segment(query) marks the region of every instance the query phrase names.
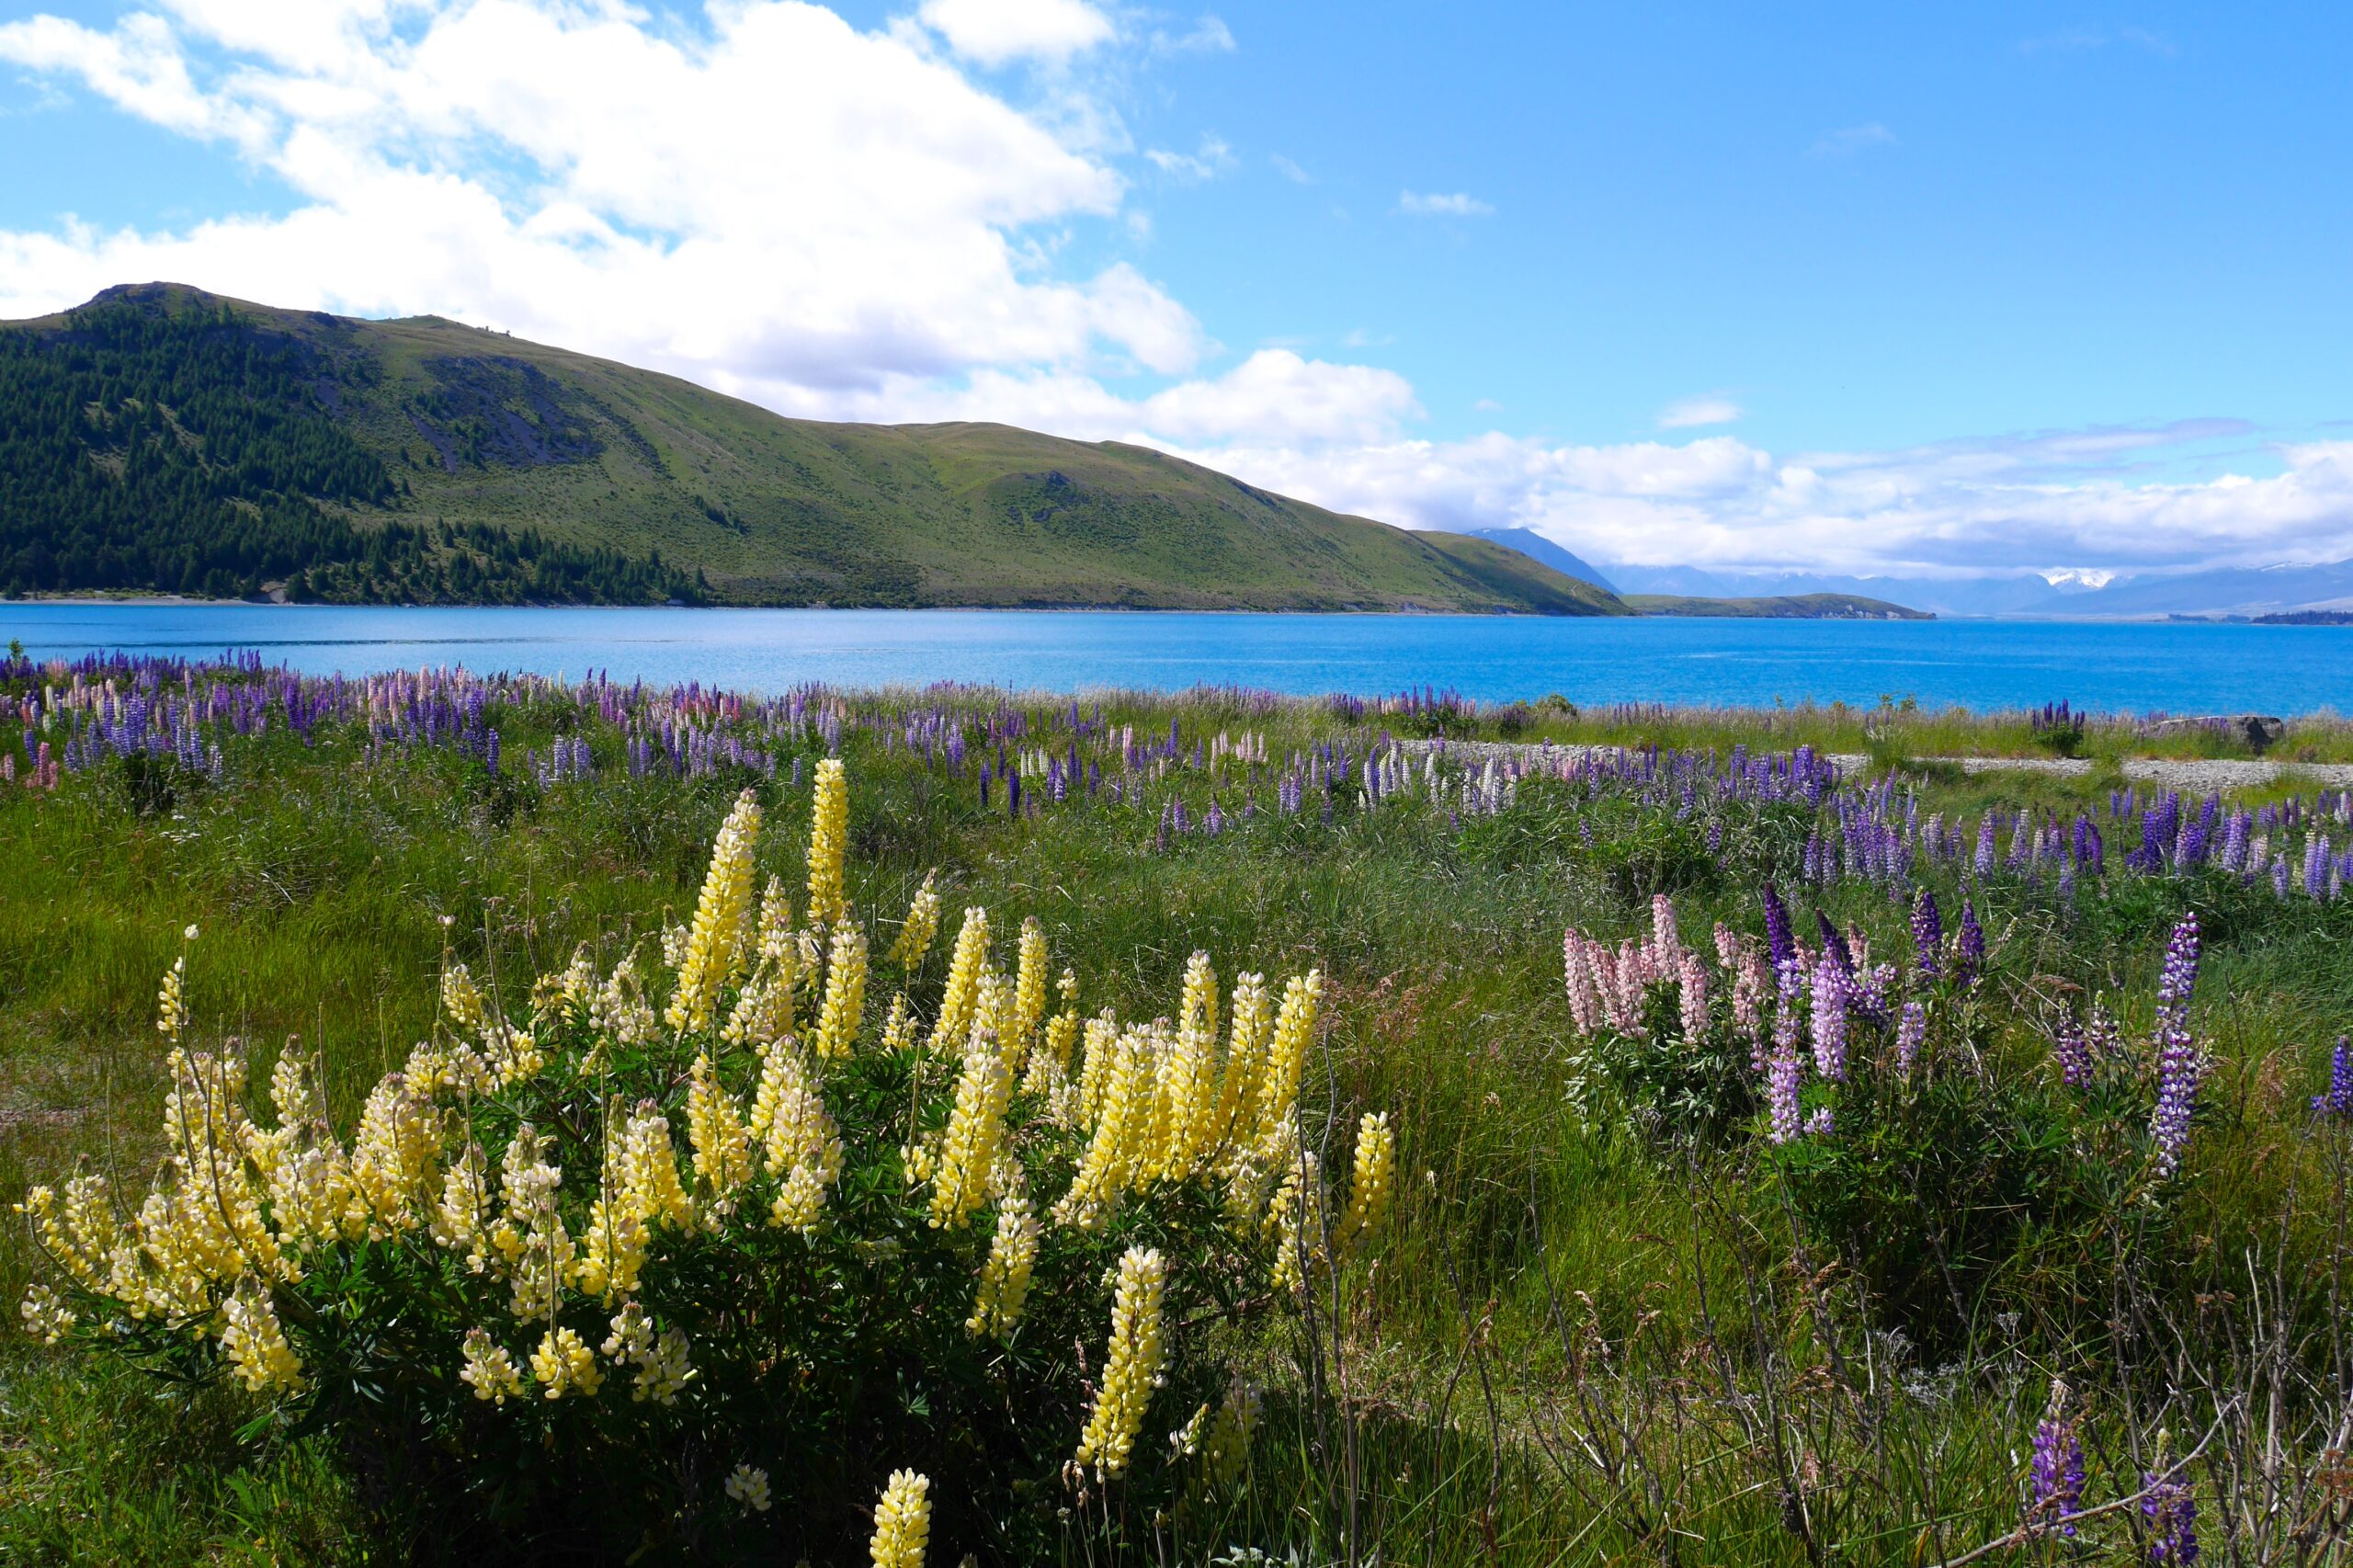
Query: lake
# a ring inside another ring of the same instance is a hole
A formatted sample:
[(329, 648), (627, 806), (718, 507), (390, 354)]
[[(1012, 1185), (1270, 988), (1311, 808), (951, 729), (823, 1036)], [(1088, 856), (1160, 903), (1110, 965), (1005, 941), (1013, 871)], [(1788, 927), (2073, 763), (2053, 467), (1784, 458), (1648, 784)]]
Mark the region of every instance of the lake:
[(1882, 695), (1987, 710), (2064, 699), (2097, 709), (2144, 712), (2353, 710), (2353, 629), (2210, 625), (1957, 620), (1888, 622), (980, 611), (271, 607), (253, 605), (0, 603), (0, 631), (42, 659), (110, 649), (198, 657), (244, 648), (307, 673), (358, 673), (435, 665), (579, 676), (594, 666), (616, 677), (767, 691), (812, 679), (855, 688), (950, 680), (1048, 690), (1233, 685), (1299, 694), (1382, 694), (1427, 685), (1492, 701), (1560, 693), (1584, 706), (1618, 701), (1756, 705), (1807, 700), (1875, 704)]

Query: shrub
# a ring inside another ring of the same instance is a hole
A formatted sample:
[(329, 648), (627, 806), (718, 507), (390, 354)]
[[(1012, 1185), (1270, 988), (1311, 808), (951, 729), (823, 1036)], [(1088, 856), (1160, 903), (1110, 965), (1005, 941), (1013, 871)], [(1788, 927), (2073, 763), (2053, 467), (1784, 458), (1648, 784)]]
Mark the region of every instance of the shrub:
[[(33, 1189), (22, 1207), (61, 1278), (35, 1288), (22, 1310), (36, 1333), (205, 1385), (232, 1379), (294, 1427), (332, 1433), (365, 1482), (451, 1502), (451, 1554), (564, 1550), (597, 1558), (739, 1548), (835, 1561), (866, 1551), (919, 1563), (926, 1539), (995, 1558), (1036, 1555), (1060, 1528), (1046, 1500), (1119, 1499), (1095, 1515), (1113, 1535), (1239, 1483), (1256, 1399), (1219, 1359), (1225, 1326), (1278, 1310), (1380, 1232), (1394, 1154), (1385, 1118), (1363, 1119), (1347, 1192), (1327, 1196), (1296, 1106), (1321, 979), (1240, 977), (1224, 998), (1206, 954), (1193, 957), (1175, 1021), (1084, 1017), (1035, 921), (1020, 927), (1012, 973), (995, 968), (987, 912), (965, 910), (942, 980), (924, 983), (940, 906), (927, 881), (880, 963), (843, 892), (847, 797), (839, 762), (821, 765), (801, 915), (777, 878), (755, 896), (759, 805), (747, 790), (722, 829), (691, 925), (665, 934), (658, 967), (634, 950), (600, 972), (585, 949), (514, 1009), (460, 964), (444, 969), (442, 1027), (373, 1089), (348, 1141), (329, 1125), (315, 1062), (283, 1053), (267, 1074), (272, 1126), (249, 1115), (245, 1057), (189, 1044), (183, 955), (162, 986), (159, 1028), (169, 1048), (164, 1169), (135, 1212), (124, 1213), (100, 1176)], [(899, 982), (886, 1007), (868, 1006), (876, 971)]]

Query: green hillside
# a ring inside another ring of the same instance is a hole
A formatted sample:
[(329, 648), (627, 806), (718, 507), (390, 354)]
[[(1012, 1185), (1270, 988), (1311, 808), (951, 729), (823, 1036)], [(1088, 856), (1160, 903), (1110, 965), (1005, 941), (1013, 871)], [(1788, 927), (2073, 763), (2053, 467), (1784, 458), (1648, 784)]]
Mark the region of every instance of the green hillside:
[(244, 304), (169, 284), (115, 289), (65, 315), (0, 325), (0, 591), (158, 591), (219, 596), (267, 592), (342, 601), (636, 602), (670, 597), (726, 603), (1629, 613), (1617, 597), (1490, 541), (1346, 517), (1140, 447), (1075, 442), (995, 425), (862, 426), (791, 420), (676, 379), (428, 317), (375, 323)]
[(1806, 595), (1725, 598), (1654, 595), (1626, 595), (1623, 601), (1638, 615), (1757, 619), (1927, 620), (1934, 615), (1890, 602), (1860, 596), (1835, 593)]

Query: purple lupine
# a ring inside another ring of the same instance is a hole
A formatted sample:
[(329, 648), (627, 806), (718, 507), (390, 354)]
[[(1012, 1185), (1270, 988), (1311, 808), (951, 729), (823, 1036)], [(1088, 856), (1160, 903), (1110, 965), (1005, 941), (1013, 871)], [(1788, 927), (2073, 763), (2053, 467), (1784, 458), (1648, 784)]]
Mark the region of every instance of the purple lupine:
[(2353, 1120), (2353, 1043), (2341, 1035), (2334, 1050), (2329, 1089), (2311, 1101), (2313, 1108), (2317, 1113), (2340, 1120)]
[(2177, 1170), (2188, 1136), (2205, 1062), (2187, 1023), (2188, 1006), (2197, 980), (2200, 953), (2199, 925), (2194, 912), (2178, 923), (2170, 940), (2159, 984), (2154, 1036), (2157, 1049), (2159, 1088), (2150, 1124), (2160, 1178), (2172, 1176)]
[(1995, 864), (1995, 845), (1996, 830), (1995, 811), (1989, 810), (1982, 818), (1973, 865), (1976, 875), (1981, 879), (1992, 873)]
[(1835, 1131), (1835, 1119), (1832, 1108), (1826, 1106), (1818, 1108), (1805, 1118), (1803, 1131), (1810, 1136), (1829, 1136)]
[(1796, 957), (1796, 947), (1788, 914), (1773, 883), (1768, 881), (1762, 887), (1761, 899), (1765, 915), (1769, 958), (1777, 969)]
[(1844, 936), (1824, 912), (1817, 910), (1817, 921), (1825, 956), (1847, 977), (1852, 978), (1858, 970), (1855, 959)]
[(1847, 1008), (1848, 980), (1846, 971), (1832, 962), (1818, 964), (1813, 974), (1812, 1043), (1817, 1074), (1827, 1082), (1842, 1083), (1846, 1080), (1847, 1020)]
[(2089, 1040), (2082, 1024), (2070, 1013), (2061, 1017), (2052, 1030), (2052, 1042), (2054, 1055), (2061, 1065), (2063, 1083), (2070, 1088), (2081, 1088), (2088, 1085), (2092, 1078), (2093, 1060)]
[(2200, 1547), (2196, 1533), (2196, 1502), (2191, 1487), (2184, 1482), (2160, 1479), (2153, 1472), (2144, 1477), (2145, 1496), (2142, 1510), (2150, 1533), (2148, 1562), (2168, 1568), (2184, 1568), (2199, 1560)]
[(1897, 1061), (1900, 1074), (1907, 1079), (1911, 1075), (1926, 1034), (1927, 1020), (1924, 1005), (1917, 1001), (1908, 1001), (1904, 1005), (1896, 1036)]
[(2056, 1398), (2053, 1412), (2039, 1422), (2034, 1437), (2030, 1472), (2031, 1498), (2029, 1512), (2029, 1522), (2072, 1540), (2078, 1531), (2072, 1517), (2080, 1511), (2086, 1475), (2085, 1455), (2075, 1422), (2059, 1411)]
[(1924, 979), (1933, 981), (1939, 975), (1943, 937), (1940, 912), (1932, 890), (1922, 888), (1915, 903), (1911, 917), (1911, 928), (1915, 937), (1919, 972)]
[(1960, 926), (1957, 960), (1954, 968), (1956, 981), (1964, 987), (1973, 983), (1983, 965), (1986, 953), (1985, 937), (1973, 908), (1973, 901), (1965, 898)]

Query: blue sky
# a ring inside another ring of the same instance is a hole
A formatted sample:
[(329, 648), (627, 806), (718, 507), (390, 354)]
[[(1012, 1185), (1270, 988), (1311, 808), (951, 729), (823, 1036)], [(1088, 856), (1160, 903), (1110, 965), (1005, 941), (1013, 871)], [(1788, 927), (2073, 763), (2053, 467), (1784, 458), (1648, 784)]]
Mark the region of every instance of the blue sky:
[(0, 315), (53, 309), (142, 267), (269, 301), (385, 313), (439, 311), (673, 370), (793, 414), (855, 418), (995, 417), (1082, 437), (1145, 439), (1313, 499), (1413, 526), (1530, 525), (1597, 559), (1900, 571), (2121, 570), (2353, 555), (2352, 28), (2322, 7), (1245, 5), (1166, 11), (1078, 0), (924, 0), (643, 7), (562, 0), (6, 0), (0, 36)]

